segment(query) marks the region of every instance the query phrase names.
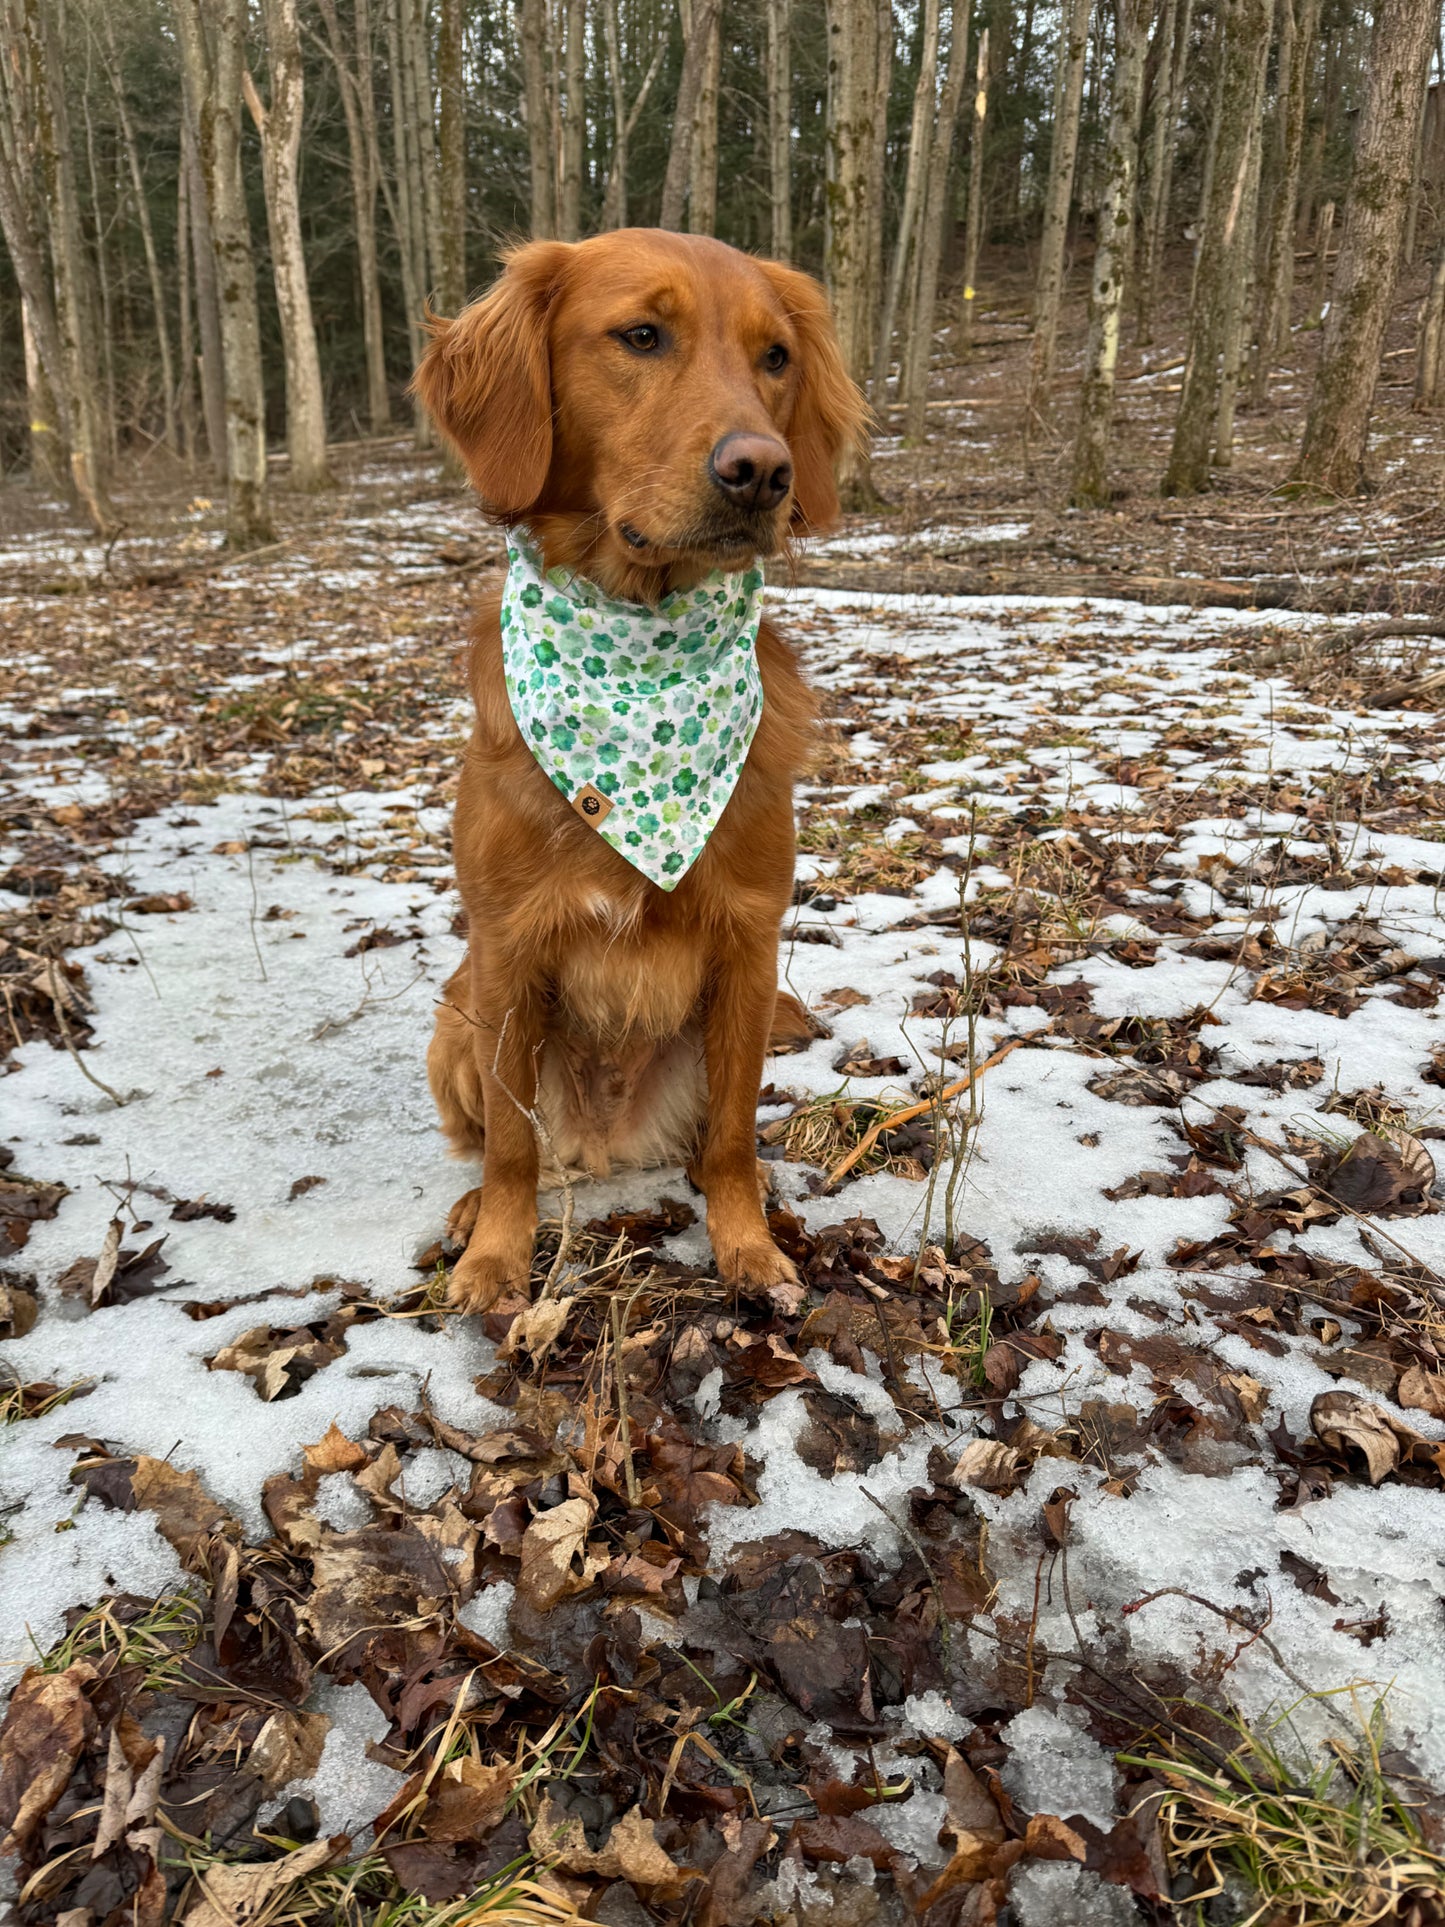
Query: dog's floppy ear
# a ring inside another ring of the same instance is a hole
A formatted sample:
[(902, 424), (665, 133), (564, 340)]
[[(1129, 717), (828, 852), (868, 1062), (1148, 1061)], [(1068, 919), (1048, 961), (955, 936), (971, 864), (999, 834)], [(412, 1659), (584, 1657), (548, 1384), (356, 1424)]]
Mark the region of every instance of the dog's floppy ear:
[(549, 311), (573, 250), (563, 242), (534, 242), (515, 249), (506, 257), (504, 272), (483, 298), (470, 304), (455, 319), (428, 318), (431, 338), (412, 385), (437, 425), (456, 447), (483, 502), (501, 516), (529, 510), (544, 488), (552, 452), (552, 400), (549, 343)]
[(783, 302), (798, 337), (800, 384), (787, 434), (794, 470), (793, 532), (801, 536), (825, 530), (836, 521), (839, 509), (835, 470), (845, 451), (863, 446), (869, 413), (861, 392), (849, 376), (843, 360), (827, 298), (818, 283), (804, 273), (771, 261), (761, 264)]

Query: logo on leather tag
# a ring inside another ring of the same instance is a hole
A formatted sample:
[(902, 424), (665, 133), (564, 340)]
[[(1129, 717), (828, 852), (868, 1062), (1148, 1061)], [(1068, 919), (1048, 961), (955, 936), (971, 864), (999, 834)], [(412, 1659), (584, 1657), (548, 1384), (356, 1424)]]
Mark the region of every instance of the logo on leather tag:
[(614, 806), (606, 796), (589, 783), (581, 788), (572, 799), (572, 806), (584, 819), (595, 827), (600, 826)]

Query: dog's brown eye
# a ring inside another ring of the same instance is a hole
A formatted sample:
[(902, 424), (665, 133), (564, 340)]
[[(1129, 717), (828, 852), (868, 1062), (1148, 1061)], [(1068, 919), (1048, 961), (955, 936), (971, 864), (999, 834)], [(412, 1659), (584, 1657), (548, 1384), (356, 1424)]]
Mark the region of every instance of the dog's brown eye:
[(788, 365), (789, 359), (788, 349), (781, 344), (775, 342), (765, 353), (763, 359), (765, 367), (771, 372), (779, 372)]
[(620, 331), (620, 338), (632, 349), (641, 353), (648, 353), (656, 350), (660, 345), (660, 335), (657, 328), (649, 324), (644, 324)]

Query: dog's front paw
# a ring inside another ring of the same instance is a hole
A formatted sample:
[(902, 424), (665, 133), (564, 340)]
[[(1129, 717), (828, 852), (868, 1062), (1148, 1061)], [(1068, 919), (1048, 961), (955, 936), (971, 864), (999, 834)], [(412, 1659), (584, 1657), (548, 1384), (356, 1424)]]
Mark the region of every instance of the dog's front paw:
[(795, 1265), (777, 1246), (764, 1229), (751, 1235), (713, 1242), (720, 1273), (724, 1281), (750, 1295), (765, 1295), (777, 1311), (786, 1315), (796, 1312), (806, 1295), (806, 1288), (799, 1279)]
[(464, 1313), (481, 1313), (490, 1310), (502, 1297), (510, 1295), (530, 1299), (531, 1240), (495, 1241), (485, 1235), (485, 1227), (478, 1226), (467, 1249), (452, 1270), (447, 1295), (449, 1308)]

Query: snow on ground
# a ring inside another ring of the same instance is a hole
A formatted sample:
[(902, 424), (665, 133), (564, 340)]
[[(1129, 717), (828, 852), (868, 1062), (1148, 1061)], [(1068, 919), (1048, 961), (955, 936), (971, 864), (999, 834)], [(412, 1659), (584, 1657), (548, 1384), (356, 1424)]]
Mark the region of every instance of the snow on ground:
[[(756, 1508), (713, 1509), (708, 1543), (719, 1574), (737, 1547), (795, 1527), (897, 1564), (911, 1493), (930, 1485), (929, 1453), (1031, 1422), (1076, 1444), (969, 1498), (987, 1522), (992, 1601), (965, 1639), (972, 1671), (903, 1708), (899, 1731), (955, 1736), (999, 1697), (991, 1629), (1029, 1627), (1040, 1656), (1040, 1699), (1000, 1729), (1014, 1800), (1109, 1825), (1116, 1769), (1066, 1689), (1079, 1637), (1143, 1666), (1226, 1667), (1226, 1688), (1249, 1716), (1359, 1681), (1390, 1696), (1395, 1738), (1445, 1789), (1445, 1491), (1423, 1470), (1372, 1489), (1338, 1456), (1333, 1477), (1301, 1475), (1270, 1435), (1302, 1451), (1319, 1394), (1350, 1391), (1432, 1441), (1442, 1421), (1394, 1401), (1399, 1370), (1358, 1376), (1343, 1354), (1373, 1327), (1340, 1311), (1328, 1268), (1445, 1270), (1445, 1219), (1436, 1206), (1374, 1226), (1339, 1211), (1273, 1227), (1268, 1263), (1294, 1296), (1278, 1315), (1260, 1305), (1249, 1255), (1225, 1250), (1240, 1197), (1289, 1189), (1310, 1150), (1340, 1149), (1380, 1116), (1428, 1134), (1442, 1120), (1438, 1014), (1445, 848), (1422, 800), (1441, 779), (1441, 728), (1415, 713), (1332, 711), (1239, 664), (1244, 615), (1058, 600), (891, 597), (797, 590), (772, 600), (823, 700), (830, 741), (801, 793), (800, 903), (781, 944), (780, 975), (831, 1032), (769, 1067), (764, 1125), (819, 1097), (900, 1099), (1023, 1038), (982, 1080), (956, 1207), (958, 1229), (987, 1248), (1002, 1284), (1044, 1293), (1052, 1335), (990, 1412), (921, 1358), (908, 1371), (934, 1402), (928, 1423), (900, 1415), (872, 1349), (863, 1374), (810, 1351), (815, 1380), (878, 1422), (882, 1454), (867, 1472), (820, 1473), (798, 1451), (807, 1410), (794, 1388), (737, 1417), (696, 1395), (700, 1439), (741, 1444), (757, 1467)], [(507, 1421), (472, 1385), (495, 1357), (479, 1327), (384, 1318), (350, 1327), (342, 1354), (284, 1400), (262, 1403), (250, 1379), (205, 1362), (259, 1321), (324, 1320), (354, 1287), (379, 1300), (403, 1291), (469, 1175), (445, 1160), (424, 1081), (432, 1005), (461, 952), (445, 861), (445, 784), (320, 782), (306, 795), (267, 795), (264, 748), (235, 761), (215, 799), (168, 804), (95, 860), (132, 901), (183, 894), (187, 906), (129, 917), (80, 956), (94, 1008), (85, 1066), (127, 1099), (118, 1109), (65, 1051), (32, 1037), (4, 1083), (4, 1137), (19, 1171), (69, 1188), (55, 1217), (32, 1224), (20, 1263), (38, 1279), (40, 1317), (3, 1352), (23, 1379), (94, 1382), (87, 1397), (9, 1428), (0, 1449), (0, 1649), (11, 1667), (57, 1639), (67, 1610), (110, 1589), (160, 1593), (182, 1574), (148, 1517), (79, 1504), (59, 1438), (81, 1431), (194, 1472), (255, 1538), (266, 1533), (259, 1492), (333, 1423), (356, 1438), (379, 1406), (429, 1400), (439, 1419), (477, 1433)], [(775, 1190), (812, 1230), (869, 1217), (897, 1255), (943, 1237), (943, 1189), (904, 1156), (823, 1194), (820, 1170), (773, 1148)], [(9, 799), (45, 817), (103, 805), (115, 782), (86, 732), (62, 723), (14, 745)], [(388, 527), (353, 528), (358, 559), (325, 579), (331, 626), (224, 668), (212, 690), (227, 701), (349, 647), (381, 665), (393, 637), (349, 634), (348, 598)], [(168, 1274), (155, 1294), (85, 1313), (55, 1282), (77, 1260), (95, 1257), (118, 1209), (129, 1246), (165, 1233)], [(361, 1825), (389, 1793), (336, 1753), (373, 1736), (361, 1687), (325, 1685), (335, 1722), (317, 1782), (329, 1824)], [(1109, 1079), (1132, 1066), (1102, 1032), (1115, 1018), (1199, 1041), (1201, 1074), (1121, 1102)], [(1021, 1920), (1071, 1920), (1093, 1876), (1040, 1863), (1016, 1885)], [(579, 1219), (687, 1192), (674, 1170), (583, 1187)], [(436, 774), (464, 711), (440, 678), (410, 731)], [(1070, 1486), (1067, 1574), (1039, 1591), (1041, 1505)], [(1146, 1593), (1179, 1586), (1238, 1614), (1268, 1609), (1269, 1645), (1177, 1594), (1125, 1614)], [(889, 1817), (894, 1843), (928, 1865), (938, 1818), (921, 1803)], [(104, 712), (103, 688), (37, 691), (10, 711), (21, 730), (53, 704)], [(463, 1608), (475, 1630), (504, 1643), (510, 1593), (499, 1583)], [(993, 985), (967, 1027), (938, 1003), (969, 982)], [(1198, 1186), (1139, 1188), (1140, 1174), (1174, 1174), (1203, 1145)], [(1181, 1445), (1156, 1428), (1185, 1394), (1198, 1425)], [(164, 758), (170, 737), (126, 718), (107, 726)], [(1015, 539), (1010, 525), (942, 531), (958, 544)], [(226, 1204), (233, 1217), (170, 1218), (178, 1199)], [(1271, 1066), (1308, 1063), (1313, 1079), (1270, 1085)], [(354, 1522), (340, 1491), (318, 1504), (338, 1528)], [(668, 1248), (705, 1264), (696, 1225)], [(415, 1502), (429, 1505), (452, 1475), (439, 1463)], [(1115, 1443), (1079, 1449), (1083, 1413)], [(1219, 1373), (1245, 1388), (1223, 1424)], [(1319, 1736), (1330, 1715), (1309, 1706), (1301, 1730)], [(1220, 1151), (1221, 1106), (1242, 1146)]]

